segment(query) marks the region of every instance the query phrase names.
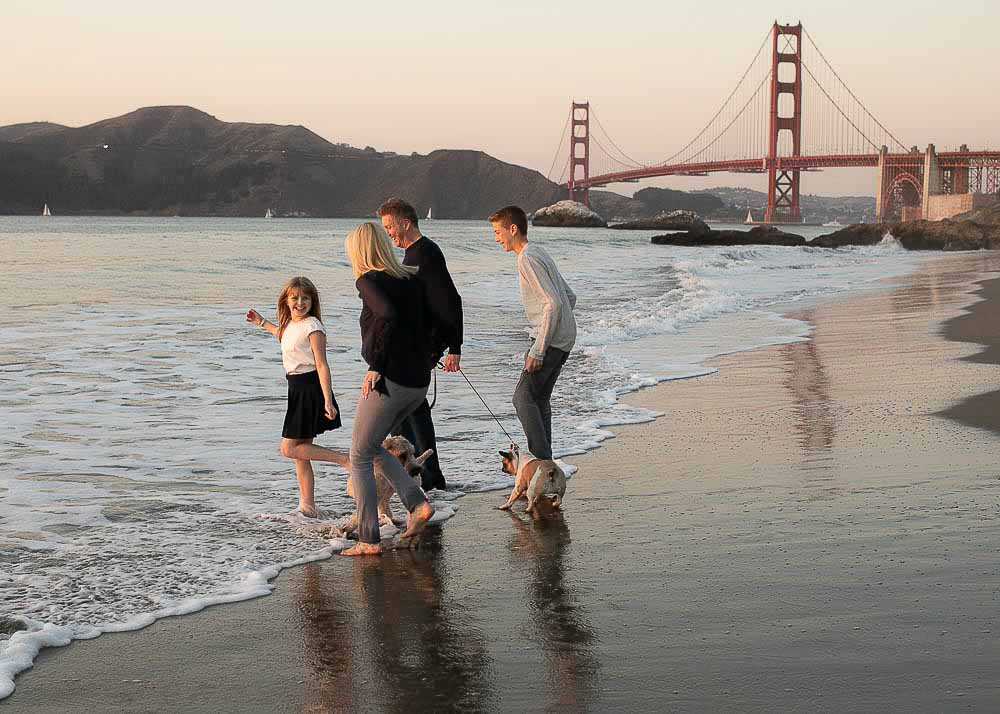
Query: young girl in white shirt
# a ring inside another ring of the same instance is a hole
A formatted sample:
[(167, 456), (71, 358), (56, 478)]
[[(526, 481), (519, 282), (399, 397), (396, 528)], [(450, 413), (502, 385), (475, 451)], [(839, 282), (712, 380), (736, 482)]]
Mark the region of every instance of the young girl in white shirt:
[(350, 466), (349, 456), (345, 453), (314, 445), (313, 440), (318, 434), (341, 427), (341, 421), (336, 400), (332, 391), (330, 371), (326, 356), (326, 331), (321, 320), (320, 303), (317, 288), (307, 277), (295, 277), (287, 282), (280, 293), (277, 304), (278, 325), (271, 323), (253, 309), (248, 310), (245, 320), (265, 329), (279, 340), (288, 384), (288, 401), (279, 453), (287, 458), (294, 459), (300, 495), (298, 509), (303, 515), (314, 518), (320, 516), (314, 500), (314, 472), (310, 461), (316, 460), (336, 463), (346, 468)]

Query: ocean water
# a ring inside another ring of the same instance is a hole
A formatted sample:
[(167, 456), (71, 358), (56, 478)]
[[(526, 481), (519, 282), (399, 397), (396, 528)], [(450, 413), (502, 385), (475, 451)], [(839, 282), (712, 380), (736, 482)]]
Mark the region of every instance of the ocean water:
[[(40, 647), (147, 625), (158, 618), (269, 593), (273, 576), (288, 565), (328, 557), (334, 548), (326, 522), (314, 524), (294, 515), (297, 496), (293, 464), (278, 454), (285, 385), (278, 344), (243, 319), (250, 306), (273, 318), (276, 296), (287, 277), (306, 274), (319, 287), (335, 389), (345, 420), (344, 428), (317, 438), (320, 444), (347, 449), (363, 364), (359, 355), (358, 300), (342, 239), (359, 220), (296, 220), (0, 217), (4, 277), (0, 289), (0, 591), (0, 699), (13, 691), (13, 676), (31, 664)], [(704, 375), (711, 356), (807, 338), (807, 326), (774, 313), (775, 306), (873, 287), (883, 278), (909, 273), (924, 256), (903, 251), (890, 236), (878, 247), (838, 250), (754, 246), (704, 249), (651, 246), (651, 231), (531, 229), (530, 238), (550, 251), (578, 295), (579, 340), (554, 394), (555, 451), (566, 463), (610, 436), (607, 426), (655, 419), (656, 414), (619, 403), (621, 395), (659, 381)], [(507, 430), (524, 443), (510, 400), (528, 342), (512, 254), (503, 254), (486, 222), (429, 221), (421, 227), (442, 246), (466, 309), (463, 369)], [(463, 493), (510, 488), (495, 453), (508, 440), (461, 375), (438, 373), (435, 421), (449, 491), (431, 493), (444, 514), (459, 513)], [(317, 502), (333, 522), (353, 511), (343, 470), (317, 464)], [(811, 238), (826, 229), (803, 227), (798, 230)]]

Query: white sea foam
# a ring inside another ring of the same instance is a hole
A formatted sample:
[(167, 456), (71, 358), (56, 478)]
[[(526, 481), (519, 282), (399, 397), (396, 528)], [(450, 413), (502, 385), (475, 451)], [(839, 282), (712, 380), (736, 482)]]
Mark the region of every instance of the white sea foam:
[[(317, 463), (317, 501), (328, 516), (319, 523), (287, 515), (296, 501), (293, 465), (277, 453), (285, 390), (277, 346), (269, 336), (246, 325), (242, 316), (251, 305), (267, 313), (287, 276), (309, 274), (321, 289), (334, 386), (345, 422), (344, 429), (320, 436), (318, 443), (346, 450), (363, 366), (358, 353), (358, 298), (338, 240), (356, 221), (316, 221), (260, 226), (237, 220), (70, 219), (47, 226), (20, 219), (0, 219), (0, 249), (8, 263), (0, 296), (6, 319), (0, 327), (0, 399), (5, 417), (0, 427), (0, 491), (5, 503), (0, 525), (0, 614), (30, 622), (29, 630), (0, 641), (0, 695), (9, 694), (14, 674), (30, 665), (39, 648), (109, 631), (136, 629), (164, 617), (267, 594), (280, 568), (326, 557), (345, 546), (336, 529), (353, 509), (342, 469)], [(554, 453), (568, 474), (576, 470), (565, 458), (599, 446), (617, 425), (648, 421), (658, 414), (622, 403), (621, 396), (658, 382), (707, 374), (706, 360), (716, 355), (805, 338), (806, 326), (771, 313), (772, 306), (872, 285), (878, 279), (907, 272), (920, 257), (903, 251), (891, 237), (870, 248), (837, 250), (759, 246), (719, 249), (671, 248), (649, 244), (649, 234), (596, 230), (532, 229), (532, 239), (547, 247), (578, 294), (579, 340), (554, 394)], [(436, 230), (467, 309), (463, 370), (508, 432), (524, 443), (510, 400), (526, 343), (513, 256), (499, 252), (484, 223), (436, 222)], [(461, 378), (439, 373), (435, 416), (442, 462), (453, 491), (431, 493), (441, 519), (450, 517), (461, 493), (511, 489), (496, 453), (508, 438)], [(43, 305), (23, 306), (22, 295), (31, 292)], [(36, 289), (39, 274), (47, 275), (45, 294)]]

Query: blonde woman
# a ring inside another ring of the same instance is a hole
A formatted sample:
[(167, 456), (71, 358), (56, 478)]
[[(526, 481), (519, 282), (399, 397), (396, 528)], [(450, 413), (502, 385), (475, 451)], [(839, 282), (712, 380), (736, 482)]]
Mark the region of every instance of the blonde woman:
[(354, 419), (350, 454), (351, 474), (359, 515), (360, 542), (342, 555), (377, 555), (381, 553), (373, 461), (378, 459), (409, 513), (408, 527), (399, 540), (408, 542), (422, 530), (435, 511), (423, 492), (406, 473), (399, 461), (382, 447), (383, 439), (424, 401), (430, 379), (426, 358), (429, 351), (424, 289), (420, 281), (415, 279), (416, 269), (401, 265), (382, 226), (364, 222), (348, 235), (344, 244), (356, 278), (356, 285), (363, 304), (360, 320), (362, 339), (362, 355), (368, 365)]

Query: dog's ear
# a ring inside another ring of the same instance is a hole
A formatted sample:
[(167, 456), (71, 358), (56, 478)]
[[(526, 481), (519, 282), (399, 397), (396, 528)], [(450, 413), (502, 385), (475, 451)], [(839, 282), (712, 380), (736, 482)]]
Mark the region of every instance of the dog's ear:
[(500, 456), (506, 459), (512, 459), (513, 457), (513, 453), (501, 450), (497, 452)]

